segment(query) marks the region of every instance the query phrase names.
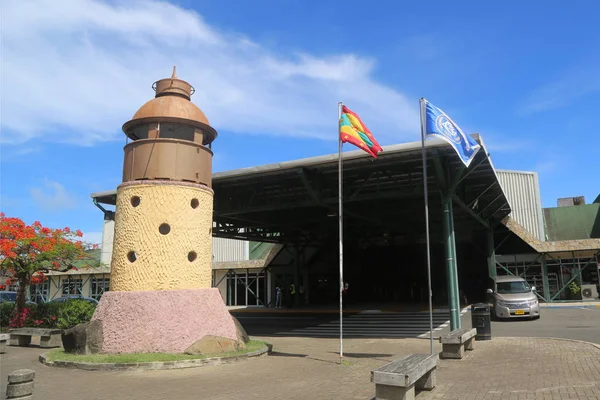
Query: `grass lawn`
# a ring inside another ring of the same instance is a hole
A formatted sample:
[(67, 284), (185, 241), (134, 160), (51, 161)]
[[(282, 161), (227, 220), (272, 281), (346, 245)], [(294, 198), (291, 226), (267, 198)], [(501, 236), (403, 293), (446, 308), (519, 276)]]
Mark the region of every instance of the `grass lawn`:
[(77, 362), (100, 363), (131, 363), (176, 361), (208, 358), (215, 357), (227, 357), (243, 355), (260, 349), (266, 345), (264, 341), (251, 340), (246, 345), (245, 349), (234, 352), (204, 355), (170, 354), (172, 353), (150, 353), (110, 354), (98, 354), (82, 355), (67, 353), (62, 348), (49, 351), (46, 356), (49, 361), (62, 361)]

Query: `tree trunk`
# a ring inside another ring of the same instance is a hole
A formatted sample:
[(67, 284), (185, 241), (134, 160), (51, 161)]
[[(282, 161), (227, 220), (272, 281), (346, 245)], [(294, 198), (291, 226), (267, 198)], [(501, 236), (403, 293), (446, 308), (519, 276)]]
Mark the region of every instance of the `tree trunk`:
[(26, 303), (27, 296), (26, 298), (27, 290), (29, 285), (29, 281), (28, 276), (22, 276), (18, 278), (19, 285), (17, 294), (16, 305), (16, 309), (19, 314), (25, 307)]

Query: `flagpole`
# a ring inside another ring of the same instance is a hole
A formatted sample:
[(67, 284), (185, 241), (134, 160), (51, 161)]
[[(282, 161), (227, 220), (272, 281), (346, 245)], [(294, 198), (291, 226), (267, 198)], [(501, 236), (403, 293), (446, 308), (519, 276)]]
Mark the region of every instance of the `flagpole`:
[(426, 123), (425, 119), (426, 113), (425, 106), (426, 108), (425, 99), (421, 97), (420, 102), (420, 114), (421, 130), (422, 154), (423, 170), (424, 192), (425, 212), (426, 234), (427, 258), (428, 295), (429, 301), (429, 312), (430, 334), (430, 350), (431, 354), (434, 354), (433, 329), (433, 318), (432, 314), (433, 310), (432, 303), (431, 265), (430, 246), (429, 218), (428, 203), (428, 190), (427, 167), (427, 160), (425, 147)]
[(343, 354), (343, 288), (344, 284), (343, 277), (343, 161), (343, 155), (342, 148), (343, 144), (339, 135), (339, 120), (341, 119), (342, 109), (342, 102), (338, 102), (338, 107), (338, 182), (338, 188), (339, 196), (338, 201), (339, 207), (338, 211), (339, 227), (339, 278), (340, 282), (339, 293), (339, 309), (340, 331), (340, 344), (339, 348), (340, 358), (340, 364), (342, 364)]

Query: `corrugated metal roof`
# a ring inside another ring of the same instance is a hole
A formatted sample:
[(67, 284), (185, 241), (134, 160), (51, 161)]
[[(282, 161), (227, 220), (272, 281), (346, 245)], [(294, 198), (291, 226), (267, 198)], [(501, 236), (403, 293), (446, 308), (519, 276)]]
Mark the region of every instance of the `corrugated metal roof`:
[(548, 240), (574, 240), (581, 239), (600, 238), (600, 203), (585, 205), (564, 207), (544, 208), (544, 213), (545, 227)]
[(269, 265), (277, 255), (281, 251), (284, 246), (277, 244), (263, 243), (267, 246), (257, 246), (265, 251), (261, 258), (243, 261), (217, 262), (213, 263), (213, 270), (238, 269), (250, 269), (263, 268)]
[(502, 187), (510, 205), (511, 211), (510, 216), (531, 233), (535, 237), (540, 240), (545, 240), (544, 235), (542, 213), (541, 200), (538, 177), (536, 172), (497, 170), (498, 179)]
[(249, 243), (246, 241), (213, 237), (212, 239), (213, 249), (213, 262), (245, 261), (249, 259)]

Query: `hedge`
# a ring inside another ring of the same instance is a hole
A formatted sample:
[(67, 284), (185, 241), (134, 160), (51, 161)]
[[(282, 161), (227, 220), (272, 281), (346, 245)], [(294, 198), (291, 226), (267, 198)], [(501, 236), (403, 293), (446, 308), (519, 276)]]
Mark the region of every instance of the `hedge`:
[(0, 328), (5, 329), (23, 327), (31, 327), (50, 328), (67, 329), (81, 323), (89, 321), (93, 315), (96, 305), (87, 301), (78, 299), (70, 299), (64, 302), (54, 302), (42, 303), (34, 305), (27, 305), (20, 315), (15, 315), (15, 303), (4, 302), (0, 304)]

